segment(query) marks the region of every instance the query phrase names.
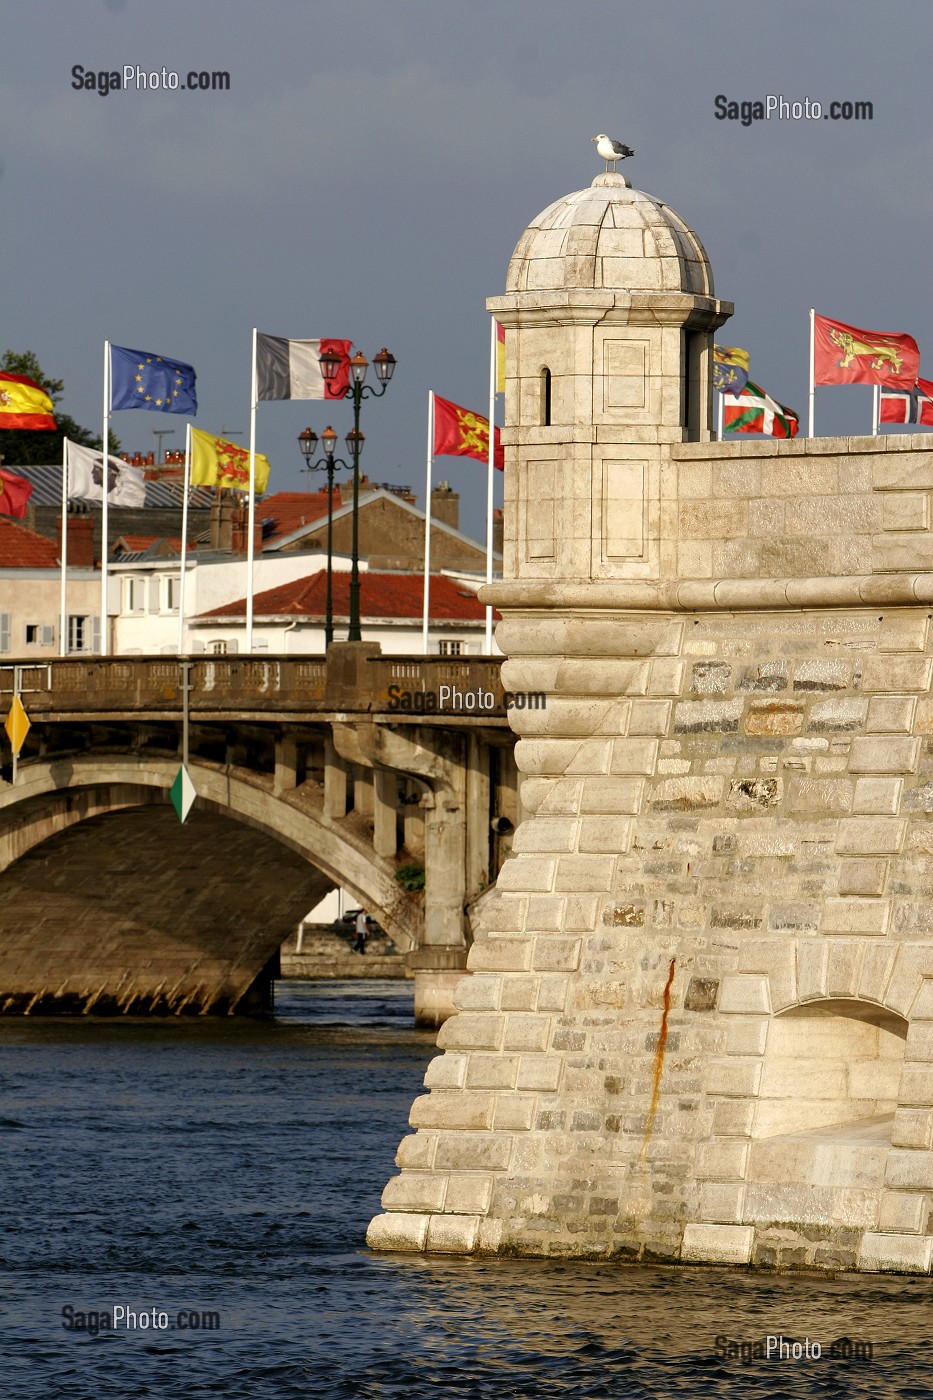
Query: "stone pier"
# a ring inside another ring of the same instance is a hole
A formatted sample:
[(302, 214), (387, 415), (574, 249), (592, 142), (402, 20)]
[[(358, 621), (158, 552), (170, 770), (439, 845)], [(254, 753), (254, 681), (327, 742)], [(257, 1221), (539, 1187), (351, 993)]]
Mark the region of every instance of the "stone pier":
[(455, 998), (406, 1137), (368, 1240), (377, 1250), (496, 1253), (929, 1272), (933, 1255), (933, 603), (932, 454), (925, 436), (712, 443), (711, 336), (732, 310), (714, 297), (711, 269), (695, 233), (664, 204), (607, 175), (546, 209), (519, 240), (504, 295), (488, 304), (506, 330), (506, 577), (485, 594), (500, 610), (507, 687), (547, 691), (547, 710), (514, 712), (523, 817)]

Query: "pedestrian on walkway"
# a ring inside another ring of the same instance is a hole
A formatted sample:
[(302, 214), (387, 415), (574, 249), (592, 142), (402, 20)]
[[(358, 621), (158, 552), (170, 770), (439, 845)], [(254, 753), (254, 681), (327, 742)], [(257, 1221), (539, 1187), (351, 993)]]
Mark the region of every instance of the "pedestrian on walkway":
[(354, 951), (365, 954), (366, 943), (368, 932), (366, 911), (361, 909), (356, 916)]

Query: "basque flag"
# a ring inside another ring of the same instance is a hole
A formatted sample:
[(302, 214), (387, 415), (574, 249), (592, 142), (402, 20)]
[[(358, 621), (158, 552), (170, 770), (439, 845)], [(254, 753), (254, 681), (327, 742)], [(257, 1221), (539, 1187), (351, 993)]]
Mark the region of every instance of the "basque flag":
[(933, 381), (918, 379), (911, 390), (897, 390), (882, 386), (880, 401), (880, 420), (884, 422), (907, 424), (922, 424), (933, 426)]

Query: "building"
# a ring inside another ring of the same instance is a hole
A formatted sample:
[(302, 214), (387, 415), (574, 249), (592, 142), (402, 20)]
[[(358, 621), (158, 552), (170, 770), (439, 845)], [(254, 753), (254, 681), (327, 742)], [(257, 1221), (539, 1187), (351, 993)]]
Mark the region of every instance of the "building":
[[(19, 521), (0, 515), (0, 656), (24, 661), (50, 659), (61, 653), (62, 575), (59, 546)], [(99, 648), (100, 574), (93, 564), (89, 519), (78, 515), (71, 520), (69, 544), (74, 564), (68, 571), (66, 602), (67, 651), (74, 653), (91, 653)]]

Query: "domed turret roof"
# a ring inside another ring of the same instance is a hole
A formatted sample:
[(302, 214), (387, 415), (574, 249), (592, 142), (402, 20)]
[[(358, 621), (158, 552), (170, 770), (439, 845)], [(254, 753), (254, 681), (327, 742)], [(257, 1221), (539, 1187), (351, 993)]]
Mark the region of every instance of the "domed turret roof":
[(521, 236), (509, 263), (507, 292), (590, 289), (714, 295), (712, 269), (698, 236), (673, 210), (654, 197), (633, 188), (624, 176), (608, 171), (597, 176), (591, 186), (557, 200), (536, 217)]

